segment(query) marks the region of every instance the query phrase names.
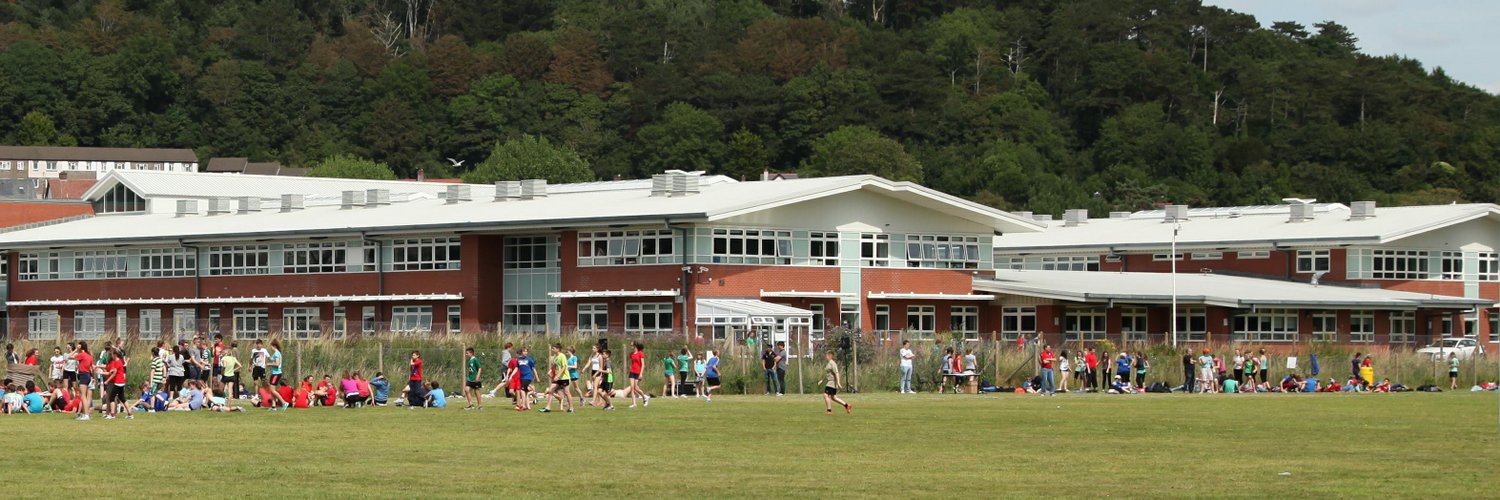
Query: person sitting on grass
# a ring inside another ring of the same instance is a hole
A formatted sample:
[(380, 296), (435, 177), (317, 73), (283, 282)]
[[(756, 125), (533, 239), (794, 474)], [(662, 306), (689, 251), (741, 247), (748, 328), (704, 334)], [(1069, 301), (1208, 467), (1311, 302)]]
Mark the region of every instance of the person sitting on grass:
[(290, 403), (290, 407), (300, 409), (306, 409), (312, 407), (314, 403), (314, 396), (311, 389), (307, 383), (295, 389), (285, 386), (277, 388), (283, 398)]
[(425, 406), (433, 408), (444, 408), (447, 406), (446, 399), (446, 393), (440, 386), (439, 382), (435, 381), (430, 381), (425, 384), (426, 391), (425, 400)]
[(140, 410), (152, 413), (166, 411), (166, 405), (171, 399), (170, 394), (166, 391), (164, 387), (159, 387), (156, 392), (152, 392), (152, 386), (157, 385), (150, 382), (143, 383), (141, 397), (135, 406)]
[[(27, 392), (22, 398), (22, 408), (26, 414), (39, 414), (47, 410), (47, 405), (45, 404), (42, 391), (39, 391), (32, 382), (27, 382)], [(32, 349), (33, 353), (36, 350)]]
[(213, 388), (212, 396), (207, 401), (207, 409), (214, 412), (245, 412), (244, 408), (229, 404), (229, 400), (226, 396), (231, 385), (223, 384), (216, 384)]
[(386, 406), (388, 402), (390, 390), (390, 382), (384, 377), (382, 372), (377, 372), (374, 378), (370, 380), (368, 384), (372, 392), (372, 396), (374, 403), (378, 406)]
[(273, 411), (282, 407), (285, 401), (281, 399), (280, 395), (264, 378), (258, 381), (257, 393), (259, 407), (268, 409)]
[(185, 387), (178, 397), (168, 405), (168, 411), (195, 411), (202, 407), (204, 399), (200, 381), (195, 379), (187, 381)]
[(353, 408), (363, 403), (364, 399), (360, 394), (358, 382), (347, 370), (343, 372), (338, 384), (339, 388), (338, 392), (343, 396), (345, 408)]
[(1380, 393), (1387, 393), (1391, 392), (1391, 383), (1388, 378), (1384, 378), (1374, 387), (1373, 392)]
[(1237, 392), (1240, 387), (1240, 383), (1236, 378), (1231, 377), (1226, 379), (1223, 383), (1223, 393), (1228, 394), (1233, 394)]
[(1112, 384), (1108, 392), (1110, 394), (1130, 394), (1134, 392), (1129, 383), (1123, 381), (1119, 375), (1114, 375)]

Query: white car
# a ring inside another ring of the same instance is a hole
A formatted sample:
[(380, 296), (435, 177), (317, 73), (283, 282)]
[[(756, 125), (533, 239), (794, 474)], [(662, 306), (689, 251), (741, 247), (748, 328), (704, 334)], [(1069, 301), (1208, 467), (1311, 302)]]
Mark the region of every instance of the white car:
[(1442, 338), (1440, 345), (1432, 345), (1419, 349), (1416, 353), (1430, 355), (1435, 358), (1446, 359), (1450, 353), (1456, 353), (1459, 359), (1468, 359), (1476, 353), (1483, 355), (1484, 351), (1475, 338), (1471, 337), (1461, 338)]

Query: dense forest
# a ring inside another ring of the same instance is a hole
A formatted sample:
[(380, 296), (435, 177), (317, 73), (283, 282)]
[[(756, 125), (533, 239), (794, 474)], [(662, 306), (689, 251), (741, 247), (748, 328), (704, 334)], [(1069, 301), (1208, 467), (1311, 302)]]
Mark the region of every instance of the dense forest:
[(765, 169), (812, 175), (869, 173), (916, 182), (1002, 208), (1057, 213), (1067, 208), (1134, 209), (1161, 202), (1226, 205), (1271, 203), (1290, 195), (1337, 201), (1373, 199), (1389, 204), (1500, 201), (1500, 99), (1409, 59), (1363, 55), (1355, 34), (1333, 20), (1308, 26), (1283, 21), (1263, 29), (1254, 17), (1186, 0), (263, 0), (5, 0), (0, 5), (0, 139), (7, 144), (194, 148), (201, 157), (244, 156), (298, 166), (348, 167), (365, 159), (388, 166), (396, 176), (462, 177), (477, 182), (517, 176), (544, 176), (559, 181), (636, 177), (677, 167), (754, 179)]

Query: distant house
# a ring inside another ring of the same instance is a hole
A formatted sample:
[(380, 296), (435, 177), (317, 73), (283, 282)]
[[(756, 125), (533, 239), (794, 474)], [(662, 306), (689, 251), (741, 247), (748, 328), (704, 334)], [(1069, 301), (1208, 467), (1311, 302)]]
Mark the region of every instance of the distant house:
[(114, 170), (139, 170), (181, 172), (198, 172), (198, 160), (196, 155), (191, 149), (163, 149), (29, 146), (0, 146), (0, 179), (58, 178), (62, 172), (79, 171), (102, 173)]
[(241, 157), (217, 157), (209, 160), (204, 171), (211, 173), (227, 173), (303, 177), (307, 175), (308, 169), (285, 167), (277, 162), (249, 162), (247, 158)]

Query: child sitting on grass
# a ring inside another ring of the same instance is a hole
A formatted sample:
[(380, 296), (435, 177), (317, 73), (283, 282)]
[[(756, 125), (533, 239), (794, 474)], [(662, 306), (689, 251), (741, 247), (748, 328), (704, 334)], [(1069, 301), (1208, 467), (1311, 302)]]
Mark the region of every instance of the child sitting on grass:
[(430, 381), (425, 384), (426, 391), (425, 406), (433, 408), (446, 408), (446, 396), (445, 392), (437, 381)]

